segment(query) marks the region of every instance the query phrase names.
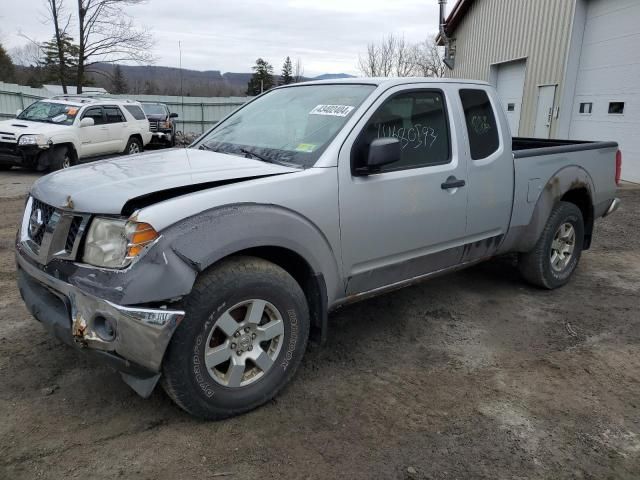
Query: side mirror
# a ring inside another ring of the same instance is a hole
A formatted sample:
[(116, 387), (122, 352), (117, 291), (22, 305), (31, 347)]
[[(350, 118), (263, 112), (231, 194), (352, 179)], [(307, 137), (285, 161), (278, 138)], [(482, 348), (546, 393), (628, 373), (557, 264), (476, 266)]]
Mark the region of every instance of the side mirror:
[(170, 113), (169, 118), (178, 118), (178, 114), (176, 113)]
[(372, 141), (370, 145), (366, 166), (359, 168), (358, 173), (365, 175), (379, 171), (382, 166), (390, 164), (399, 161), (401, 157), (401, 145), (399, 139), (394, 137), (387, 137), (383, 138), (378, 138)]
[(86, 117), (82, 119), (80, 123), (80, 127), (85, 127), (94, 126), (95, 124), (95, 122), (93, 118), (89, 117)]
[(16, 112), (16, 117), (17, 117), (21, 114), (23, 110), (22, 109), (18, 109)]

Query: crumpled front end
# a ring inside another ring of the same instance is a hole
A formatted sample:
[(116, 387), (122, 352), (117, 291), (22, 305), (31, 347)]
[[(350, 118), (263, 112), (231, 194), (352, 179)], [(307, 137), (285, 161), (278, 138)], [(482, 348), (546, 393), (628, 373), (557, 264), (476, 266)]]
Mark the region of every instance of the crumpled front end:
[[(184, 317), (184, 311), (161, 305), (159, 309), (142, 306), (124, 306), (114, 302), (114, 295), (99, 295), (100, 290), (90, 288), (92, 278), (100, 271), (101, 275), (112, 277), (112, 288), (106, 292), (116, 293), (128, 282), (134, 281), (141, 271), (113, 271), (85, 268), (73, 263), (81, 246), (82, 235), (90, 217), (70, 211), (53, 208), (48, 209), (34, 199), (29, 199), (16, 243), (16, 258), (20, 293), (31, 314), (57, 337), (68, 344), (96, 354), (121, 373), (126, 382), (143, 396), (149, 395), (158, 380), (164, 355), (174, 332)], [(60, 263), (67, 267), (66, 271), (59, 270)]]

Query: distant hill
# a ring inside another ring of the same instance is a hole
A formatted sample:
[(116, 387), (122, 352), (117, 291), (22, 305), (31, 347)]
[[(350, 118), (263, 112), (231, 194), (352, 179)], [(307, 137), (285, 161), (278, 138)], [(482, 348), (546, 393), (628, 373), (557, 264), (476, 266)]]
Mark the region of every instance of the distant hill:
[[(185, 96), (244, 96), (252, 73), (245, 73), (231, 72), (222, 73), (218, 70), (210, 70), (202, 71), (187, 69), (181, 69), (173, 67), (156, 66), (119, 65), (128, 86), (128, 93), (135, 94), (152, 94), (179, 95), (182, 87), (182, 91)], [(86, 75), (94, 86), (103, 88), (113, 93), (112, 77), (116, 65), (109, 64), (96, 64), (91, 67), (92, 72)], [(303, 81), (348, 78), (353, 76), (343, 73), (336, 74), (325, 74), (314, 77), (304, 77)], [(38, 72), (31, 67), (17, 67), (24, 81)], [(41, 78), (40, 83), (55, 83), (52, 78)], [(35, 77), (30, 83), (39, 83)]]

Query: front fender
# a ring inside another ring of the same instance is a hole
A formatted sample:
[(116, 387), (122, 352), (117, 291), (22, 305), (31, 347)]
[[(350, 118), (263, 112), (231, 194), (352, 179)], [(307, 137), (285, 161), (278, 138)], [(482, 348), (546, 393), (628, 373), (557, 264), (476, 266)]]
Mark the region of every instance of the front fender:
[(259, 247), (280, 247), (296, 253), (307, 262), (315, 274), (322, 274), (326, 283), (329, 305), (338, 296), (341, 289), (338, 265), (335, 255), (327, 239), (320, 229), (308, 219), (296, 212), (281, 206), (245, 203), (211, 209), (184, 220), (168, 228), (163, 234), (175, 253), (190, 264), (198, 271), (202, 271), (223, 258), (243, 250)]
[(572, 165), (563, 168), (554, 173), (541, 190), (533, 209), (528, 208), (527, 191), (516, 192), (514, 210), (512, 217), (512, 224), (498, 253), (519, 252), (528, 252), (534, 248), (542, 232), (553, 209), (567, 192), (577, 189), (586, 189), (591, 199), (593, 199), (595, 190), (592, 178), (584, 168), (576, 165)]

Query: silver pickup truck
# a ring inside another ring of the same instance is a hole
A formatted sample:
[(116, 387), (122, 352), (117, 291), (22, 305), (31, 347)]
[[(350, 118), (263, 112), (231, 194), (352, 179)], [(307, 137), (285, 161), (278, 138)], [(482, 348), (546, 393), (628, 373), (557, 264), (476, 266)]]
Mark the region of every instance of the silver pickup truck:
[(621, 157), (616, 143), (512, 138), (494, 88), (483, 82), (422, 79), (354, 79), (345, 81), (313, 82), (278, 88), (261, 95), (224, 119), (189, 147), (78, 166), (43, 177), (32, 186), (15, 244), (20, 293), (32, 315), (63, 341), (101, 357), (121, 373), (124, 380), (142, 396), (149, 396), (159, 381), (176, 404), (197, 417), (217, 419), (245, 412), (271, 399), (291, 379), (304, 354), (310, 334), (326, 339), (328, 313), (340, 306), (508, 253), (517, 253), (523, 278), (537, 287), (553, 289), (568, 282), (584, 250), (590, 247), (595, 220), (616, 210)]

